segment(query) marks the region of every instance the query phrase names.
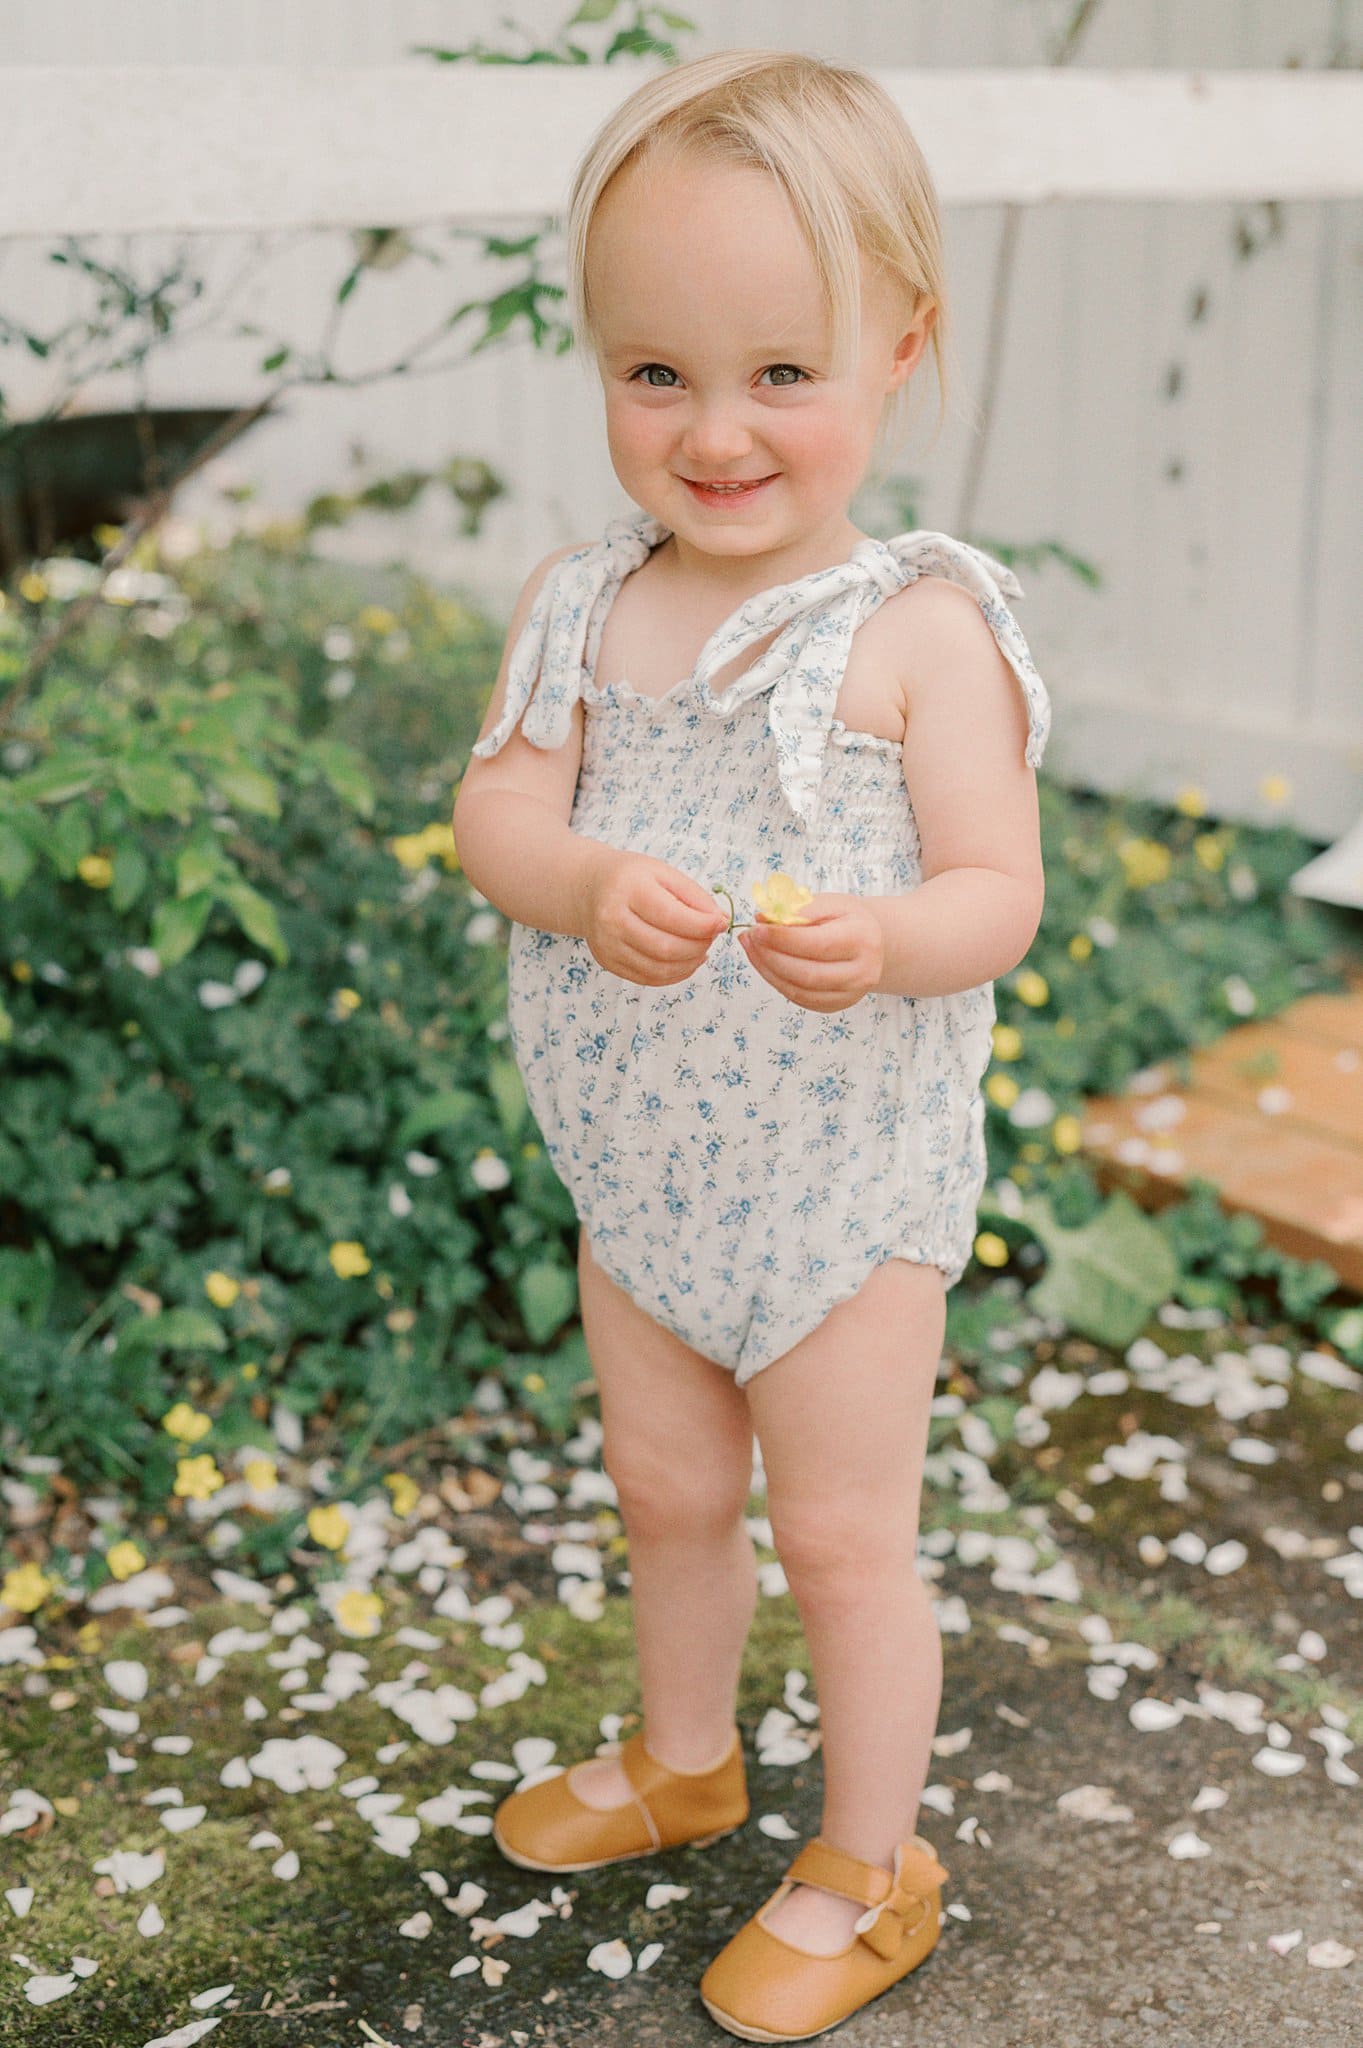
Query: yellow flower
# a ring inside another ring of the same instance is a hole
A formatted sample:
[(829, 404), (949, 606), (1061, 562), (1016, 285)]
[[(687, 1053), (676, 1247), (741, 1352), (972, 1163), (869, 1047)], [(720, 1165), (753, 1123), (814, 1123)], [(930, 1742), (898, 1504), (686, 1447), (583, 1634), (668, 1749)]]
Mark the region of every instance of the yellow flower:
[(523, 1387), (532, 1392), (541, 1392), (545, 1390), (547, 1384), (543, 1376), (537, 1372), (530, 1372), (525, 1375), (522, 1381)]
[(1225, 847), (1219, 836), (1210, 833), (1198, 835), (1194, 842), (1194, 851), (1201, 864), (1211, 872), (1217, 872), (1223, 867), (1225, 859)]
[(109, 888), (113, 878), (113, 864), (105, 854), (91, 853), (81, 858), (77, 864), (77, 871), (80, 877), (88, 886), (98, 889)]
[(45, 599), (48, 593), (48, 585), (42, 576), (33, 571), (28, 571), (19, 578), (18, 587), (21, 595), (30, 602), (39, 603)]
[(1080, 1119), (1072, 1114), (1066, 1113), (1057, 1118), (1052, 1128), (1052, 1141), (1057, 1151), (1064, 1153), (1071, 1153), (1079, 1149), (1082, 1141), (1082, 1125)]
[(455, 870), (459, 867), (451, 823), (447, 820), (438, 820), (428, 825), (420, 835), (429, 854), (440, 857), (448, 869)]
[(361, 1006), (362, 998), (359, 993), (350, 988), (342, 988), (335, 991), (332, 999), (336, 1008), (347, 1014), (352, 1014)]
[(998, 1107), (1005, 1110), (1009, 1109), (1018, 1098), (1020, 1091), (1019, 1083), (1010, 1075), (999, 1073), (990, 1076), (985, 1085), (985, 1091), (989, 1099)]
[(243, 1468), (242, 1476), (248, 1487), (254, 1491), (269, 1492), (277, 1483), (278, 1474), (276, 1462), (268, 1457), (263, 1456), (250, 1459)]
[(1093, 951), (1093, 941), (1087, 933), (1080, 932), (1072, 936), (1067, 949), (1071, 958), (1077, 961), (1083, 961), (1090, 957)]
[(1260, 792), (1267, 802), (1276, 806), (1284, 804), (1291, 794), (1293, 786), (1289, 780), (1278, 774), (1270, 774), (1262, 777), (1259, 786)]
[(134, 1542), (124, 1539), (111, 1546), (106, 1554), (106, 1563), (113, 1577), (120, 1582), (144, 1569), (146, 1558)]
[(774, 871), (768, 878), (753, 885), (751, 893), (758, 910), (772, 922), (780, 924), (804, 924), (810, 921), (795, 914), (801, 907), (813, 900), (813, 892), (782, 871)]
[(996, 1233), (985, 1231), (976, 1235), (973, 1248), (975, 1256), (983, 1266), (1000, 1267), (1007, 1263), (1010, 1255), (1006, 1241)]
[(414, 871), (425, 867), (429, 856), (429, 850), (424, 833), (398, 835), (388, 841), (389, 849), (404, 867)]
[(1034, 1141), (1029, 1141), (1022, 1144), (1019, 1149), (1019, 1155), (1022, 1159), (1032, 1162), (1037, 1162), (1045, 1158), (1046, 1154), (1044, 1146)]
[(1205, 814), (1207, 806), (1205, 791), (1195, 785), (1188, 785), (1179, 792), (1175, 800), (1176, 808), (1183, 814), (1190, 817), (1197, 817)]
[(11, 964), (11, 973), (14, 979), (22, 983), (26, 983), (32, 980), (34, 971), (30, 963), (24, 959), (18, 959)]
[(392, 1493), (392, 1513), (401, 1520), (410, 1514), (420, 1497), (420, 1488), (408, 1475), (401, 1473), (385, 1475), (384, 1483)]
[(1044, 977), (1034, 970), (1024, 969), (1016, 978), (1014, 986), (1019, 999), (1030, 1006), (1037, 1007), (1046, 1003), (1049, 998), (1049, 987)]
[(993, 1056), (1001, 1060), (1014, 1060), (1020, 1057), (1023, 1047), (1022, 1034), (1017, 1028), (1009, 1024), (996, 1022), (992, 1028), (992, 1035)]
[(349, 1527), (348, 1518), (340, 1506), (335, 1503), (311, 1508), (306, 1519), (307, 1530), (314, 1541), (324, 1548), (335, 1551), (340, 1549), (345, 1543)]
[(204, 1284), (205, 1293), (215, 1306), (226, 1309), (234, 1303), (240, 1292), (240, 1284), (235, 1278), (219, 1270), (214, 1270), (206, 1276)]
[(343, 1278), (362, 1276), (370, 1271), (371, 1264), (360, 1241), (337, 1241), (331, 1245), (329, 1253), (330, 1261), (337, 1276)]
[(241, 1366), (240, 1373), (243, 1380), (252, 1381), (259, 1376), (259, 1365), (254, 1361), (248, 1361)]
[(56, 1582), (50, 1580), (37, 1564), (30, 1562), (9, 1571), (0, 1585), (0, 1607), (24, 1613), (33, 1613), (43, 1604), (50, 1592), (56, 1590)]
[(226, 1483), (211, 1454), (202, 1454), (194, 1458), (182, 1458), (177, 1461), (177, 1471), (173, 1491), (177, 1497), (206, 1500)]
[(120, 525), (109, 523), (99, 523), (92, 528), (92, 537), (101, 548), (106, 549), (116, 546), (123, 536), (124, 529)]
[(379, 1632), (379, 1617), (384, 1609), (379, 1595), (351, 1587), (337, 1599), (335, 1609), (335, 1621), (342, 1633), (354, 1637), (371, 1637)]
[(1142, 889), (1167, 879), (1171, 865), (1171, 856), (1168, 848), (1157, 842), (1149, 840), (1129, 838), (1120, 843), (1116, 851), (1123, 864), (1127, 886), (1133, 889)]
[(358, 613), (357, 622), (362, 629), (377, 634), (384, 634), (395, 630), (399, 622), (391, 610), (377, 605), (367, 605)]
[(199, 1441), (213, 1426), (211, 1415), (195, 1410), (188, 1402), (180, 1401), (162, 1418), (162, 1427), (177, 1440), (188, 1444)]
[(84, 1655), (96, 1654), (102, 1647), (103, 1637), (98, 1621), (90, 1620), (76, 1632), (74, 1640), (77, 1648)]

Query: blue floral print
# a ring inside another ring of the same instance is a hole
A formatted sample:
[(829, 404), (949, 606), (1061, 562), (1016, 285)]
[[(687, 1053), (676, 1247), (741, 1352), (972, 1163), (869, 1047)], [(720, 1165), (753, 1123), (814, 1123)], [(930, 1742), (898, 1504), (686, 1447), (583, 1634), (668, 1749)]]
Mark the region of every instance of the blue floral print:
[[(751, 968), (731, 932), (719, 935), (702, 966), (683, 983), (650, 988), (603, 970), (583, 939), (513, 924), (508, 956), (508, 1025), (531, 1108), (598, 1263), (653, 1318), (745, 1383), (856, 1293), (873, 1267), (892, 1257), (939, 1266), (950, 1288), (967, 1266), (987, 1167), (981, 1082), (992, 1051), (993, 983), (934, 998), (870, 993), (845, 1011), (815, 1012), (789, 1002)], [(661, 522), (642, 514), (609, 521), (603, 538), (564, 557), (549, 573), (512, 651), (503, 716), (472, 753), (494, 755), (517, 724), (540, 747), (562, 745), (578, 698), (584, 705), (583, 753), (569, 824), (590, 838), (662, 859), (749, 909), (752, 882), (779, 869), (813, 891), (879, 895), (911, 891), (923, 881), (917, 830), (895, 741), (849, 728), (833, 714), (854, 631), (888, 597), (926, 573), (957, 581), (975, 597), (1023, 691), (1028, 721), (1026, 762), (1039, 766), (1050, 730), (1050, 700), (1005, 597), (1023, 594), (1014, 573), (978, 548), (933, 530), (858, 541), (847, 561), (752, 596), (712, 633), (692, 674), (657, 698), (594, 676), (603, 625), (618, 586), (670, 533)], [(709, 680), (746, 646), (780, 628), (770, 649), (721, 692)]]

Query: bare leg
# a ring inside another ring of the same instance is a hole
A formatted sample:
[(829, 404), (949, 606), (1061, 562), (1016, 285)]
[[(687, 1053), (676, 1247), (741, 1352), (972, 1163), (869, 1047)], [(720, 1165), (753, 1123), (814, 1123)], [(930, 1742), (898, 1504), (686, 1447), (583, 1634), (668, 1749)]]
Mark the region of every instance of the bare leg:
[[(834, 1308), (819, 1328), (752, 1378), (744, 1388), (762, 1449), (773, 1537), (806, 1632), (821, 1713), (825, 1798), (820, 1833), (832, 1846), (890, 1870), (896, 1844), (914, 1834), (940, 1705), (943, 1651), (930, 1597), (916, 1570), (916, 1539), (929, 1417), (945, 1323), (945, 1285), (938, 1269), (894, 1259), (873, 1270), (858, 1295)], [(849, 1942), (858, 1907), (800, 1884), (768, 1916), (774, 1932), (814, 1953), (831, 1953)]]
[[(583, 1231), (580, 1236), (578, 1270), (583, 1325), (600, 1397), (606, 1468), (615, 1484), (628, 1539), (633, 1617), (647, 1749), (662, 1762), (677, 1770), (699, 1770), (721, 1760), (732, 1738), (742, 1653), (756, 1606), (756, 1557), (743, 1520), (752, 1487), (753, 1435), (748, 1403), (730, 1371), (706, 1358), (654, 1321), (596, 1265)], [(615, 1807), (632, 1796), (620, 1762), (606, 1757), (572, 1767), (571, 1786), (590, 1806)]]

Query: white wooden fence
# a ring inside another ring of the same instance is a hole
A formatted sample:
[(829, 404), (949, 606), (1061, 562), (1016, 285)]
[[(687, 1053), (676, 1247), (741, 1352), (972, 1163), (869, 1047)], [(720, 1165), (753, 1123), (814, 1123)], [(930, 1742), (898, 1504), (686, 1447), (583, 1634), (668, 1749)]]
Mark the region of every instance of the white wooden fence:
[[(1321, 69), (1363, 33), (1360, 0), (1185, 6), (1133, 0), (1100, 12), (1084, 65), (1059, 73), (1036, 68), (1058, 10), (996, 0), (944, 9), (875, 4), (834, 12), (803, 0), (692, 0), (704, 32), (683, 53), (732, 44), (801, 47), (876, 67), (923, 143), (944, 200), (959, 342), (974, 397), (1002, 205), (1027, 204), (995, 429), (973, 533), (984, 542), (1055, 540), (1096, 562), (1104, 584), (1091, 592), (1056, 565), (1025, 574), (1019, 614), (1057, 705), (1049, 768), (1075, 782), (1168, 795), (1195, 781), (1218, 812), (1260, 820), (1273, 814), (1258, 785), (1271, 772), (1292, 783), (1287, 816), (1327, 840), (1363, 807), (1363, 377), (1363, 76)], [(274, 332), (314, 340), (348, 253), (339, 225), (415, 224), (438, 245), (442, 222), (556, 214), (580, 143), (644, 67), (439, 67), (400, 55), (415, 41), (508, 40), (498, 4), (341, 0), (200, 10), (128, 0), (122, 9), (16, 0), (0, 60), (0, 101), (12, 164), (30, 169), (0, 190), (0, 304), (38, 323), (61, 315), (64, 285), (42, 262), (43, 242), (62, 232), (134, 234), (149, 255), (194, 230), (215, 275), (240, 263), (247, 232), (269, 231), (279, 251), (244, 314)], [(433, 379), (297, 396), (222, 465), (259, 480), (261, 502), (283, 510), (344, 481), (350, 444), (362, 441), (371, 472), (459, 453), (488, 459), (510, 486), (476, 542), (454, 537), (449, 510), (425, 504), (402, 531), (377, 518), (334, 537), (336, 551), (412, 559), (503, 606), (547, 546), (590, 536), (627, 504), (608, 466), (596, 388), (584, 365), (516, 343)], [(347, 319), (356, 367), (392, 354), (450, 304), (505, 279), (462, 254), (440, 269), (410, 264), (366, 282)], [(168, 352), (152, 367), (152, 402), (236, 402), (255, 391), (260, 347), (213, 336)], [(970, 436), (953, 423), (926, 457), (903, 459), (921, 524), (949, 528)], [(13, 351), (0, 355), (0, 382), (18, 410), (42, 397), (39, 367), (16, 379)], [(531, 0), (516, 15), (538, 33), (558, 27), (569, 8)], [(89, 403), (129, 403), (129, 380), (103, 379)], [(191, 514), (216, 504), (208, 479), (185, 498)]]

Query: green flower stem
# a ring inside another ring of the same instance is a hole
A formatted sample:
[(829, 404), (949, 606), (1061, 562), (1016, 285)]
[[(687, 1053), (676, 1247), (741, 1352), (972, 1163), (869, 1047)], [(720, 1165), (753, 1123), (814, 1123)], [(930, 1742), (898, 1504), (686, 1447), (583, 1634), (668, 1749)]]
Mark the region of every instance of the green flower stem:
[(726, 928), (727, 931), (750, 928), (756, 924), (756, 919), (749, 920), (745, 923), (736, 920), (735, 907), (732, 898), (727, 890), (721, 885), (713, 885), (715, 893), (724, 896), (729, 905), (729, 922)]

